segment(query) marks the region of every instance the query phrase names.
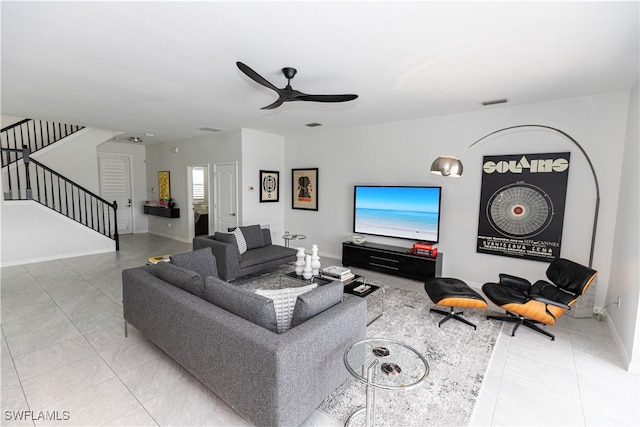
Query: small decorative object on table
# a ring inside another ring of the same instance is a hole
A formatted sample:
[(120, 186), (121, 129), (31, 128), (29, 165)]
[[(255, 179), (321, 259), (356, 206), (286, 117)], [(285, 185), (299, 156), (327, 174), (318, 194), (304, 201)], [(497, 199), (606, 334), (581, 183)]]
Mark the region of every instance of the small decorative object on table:
[(312, 274), (314, 276), (318, 276), (321, 265), (318, 254), (318, 247), (315, 243), (314, 245), (313, 243), (312, 248), (311, 262)]
[(305, 265), (303, 271), (303, 278), (307, 280), (309, 280), (313, 277), (311, 265), (311, 256), (309, 255), (305, 255)]
[(374, 347), (372, 350), (375, 356), (380, 357), (384, 357), (389, 356), (390, 352), (389, 351), (386, 347)]
[(297, 253), (296, 255), (297, 259), (295, 263), (296, 267), (295, 268), (296, 275), (301, 276), (302, 276), (305, 265), (305, 251), (304, 247), (298, 247), (297, 249)]
[(397, 364), (393, 363), (382, 363), (381, 368), (381, 369), (385, 374), (390, 375), (396, 375), (400, 374), (401, 370), (401, 369)]

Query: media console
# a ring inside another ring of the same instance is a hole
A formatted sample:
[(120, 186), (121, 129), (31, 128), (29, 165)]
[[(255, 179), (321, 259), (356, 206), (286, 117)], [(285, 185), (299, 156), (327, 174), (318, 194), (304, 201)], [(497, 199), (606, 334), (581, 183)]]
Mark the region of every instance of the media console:
[(347, 266), (358, 267), (370, 270), (421, 281), (425, 281), (430, 278), (441, 276), (442, 268), (442, 253), (438, 253), (437, 258), (415, 255), (409, 253), (407, 248), (404, 248), (381, 244), (373, 243), (364, 243), (358, 244), (350, 242), (343, 242), (342, 251), (342, 265)]

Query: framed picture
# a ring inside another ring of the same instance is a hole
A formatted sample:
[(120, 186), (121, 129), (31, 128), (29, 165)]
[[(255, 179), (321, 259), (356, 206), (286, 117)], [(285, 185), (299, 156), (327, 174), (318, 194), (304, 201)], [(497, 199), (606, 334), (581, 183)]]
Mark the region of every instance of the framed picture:
[(159, 204), (166, 207), (171, 197), (170, 186), (170, 171), (158, 171), (158, 184), (159, 200)]
[(260, 203), (269, 202), (279, 202), (279, 171), (272, 171), (260, 170)]
[(292, 169), (292, 208), (294, 209), (311, 210), (318, 211), (318, 168), (306, 168), (304, 169)]

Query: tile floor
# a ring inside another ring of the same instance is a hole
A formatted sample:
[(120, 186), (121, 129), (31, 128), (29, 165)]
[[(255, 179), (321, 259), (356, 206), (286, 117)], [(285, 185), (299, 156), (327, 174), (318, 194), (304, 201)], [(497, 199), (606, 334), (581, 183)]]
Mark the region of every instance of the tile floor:
[[(2, 337), (0, 351), (2, 361), (0, 425), (46, 425), (85, 426), (102, 425), (145, 426), (194, 425), (240, 426), (249, 424), (179, 366), (131, 328), (128, 339), (124, 339), (121, 309), (121, 269), (144, 264), (147, 256), (190, 251), (192, 245), (152, 235), (122, 235), (122, 251), (4, 268), (1, 272), (1, 303)], [(511, 338), (509, 324), (504, 329), (491, 362), (471, 425), (640, 425), (638, 376), (624, 370), (608, 325), (593, 319), (564, 318), (553, 330), (557, 337), (555, 343), (523, 327)], [(305, 426), (337, 426), (338, 422), (317, 410), (306, 422)], [(394, 284), (419, 290), (421, 283), (394, 280)], [(23, 419), (47, 415), (54, 420)]]

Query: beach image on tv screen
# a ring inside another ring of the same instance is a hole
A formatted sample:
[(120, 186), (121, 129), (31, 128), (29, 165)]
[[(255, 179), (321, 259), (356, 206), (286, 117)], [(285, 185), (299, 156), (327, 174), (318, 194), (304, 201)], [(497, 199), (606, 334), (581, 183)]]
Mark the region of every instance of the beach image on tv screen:
[(378, 187), (356, 186), (355, 191), (355, 206), (354, 229), (356, 233), (370, 234), (436, 242), (438, 241), (439, 204), (440, 198), (440, 187)]

